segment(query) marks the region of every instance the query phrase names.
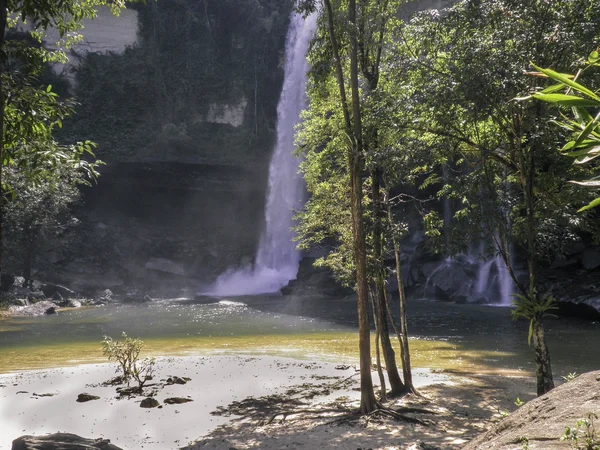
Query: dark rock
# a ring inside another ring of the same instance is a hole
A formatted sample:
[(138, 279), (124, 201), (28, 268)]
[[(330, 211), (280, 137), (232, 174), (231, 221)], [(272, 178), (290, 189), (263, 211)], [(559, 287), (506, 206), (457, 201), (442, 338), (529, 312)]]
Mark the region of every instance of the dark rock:
[(71, 297), (76, 297), (76, 293), (72, 290), (64, 286), (57, 284), (53, 284), (47, 283), (40, 286), (40, 290), (43, 292), (46, 297), (55, 297), (55, 294), (59, 299)]
[(42, 301), (29, 306), (24, 307), (20, 306), (13, 306), (9, 307), (9, 313), (14, 316), (40, 316), (48, 314), (55, 314), (58, 307), (55, 303), (48, 301)]
[(34, 291), (29, 293), (27, 297), (30, 302), (35, 303), (43, 300), (46, 298), (45, 294), (41, 291)]
[(143, 399), (140, 404), (140, 407), (145, 408), (154, 408), (160, 406), (159, 402), (155, 399), (151, 397), (146, 397), (148, 398)]
[(279, 291), (283, 294), (288, 295), (302, 296), (311, 295), (321, 295), (342, 297), (351, 293), (353, 291), (343, 287), (335, 280), (330, 270), (325, 267), (314, 267), (315, 258), (304, 257), (300, 262), (296, 280), (291, 281)]
[(9, 290), (14, 284), (15, 280), (15, 277), (11, 275), (7, 274), (2, 274), (0, 277), (0, 290), (4, 291), (5, 292)]
[(587, 270), (593, 270), (600, 267), (600, 249), (586, 249), (583, 253), (582, 257), (582, 261), (583, 267)]
[(186, 384), (189, 379), (177, 377), (178, 376), (172, 376), (174, 377), (169, 377), (166, 382), (167, 385), (171, 385), (176, 384), (182, 385)]
[(124, 296), (123, 303), (130, 304), (138, 304), (145, 303), (153, 301), (152, 300), (148, 295), (135, 294)]
[(81, 301), (74, 299), (66, 299), (63, 306), (65, 307), (72, 308), (78, 308), (82, 306), (82, 305)]
[(12, 443), (12, 450), (122, 450), (121, 448), (114, 445), (107, 439), (87, 439), (73, 434), (65, 433), (57, 433), (44, 436), (22, 436), (16, 439)]
[(579, 419), (586, 418), (589, 413), (600, 411), (600, 397), (598, 393), (600, 389), (599, 371), (582, 374), (573, 380), (559, 386), (547, 394), (527, 403), (495, 425), (487, 432), (477, 437), (462, 449), (467, 450), (512, 450), (521, 447), (522, 438), (527, 438), (529, 442), (529, 448), (549, 450), (569, 448), (569, 444), (559, 441), (567, 426), (574, 427)]
[(164, 400), (164, 403), (167, 404), (181, 404), (194, 401), (190, 398), (174, 397), (170, 398), (168, 398)]
[(85, 393), (80, 393), (82, 394), (79, 394), (76, 401), (81, 403), (100, 399), (100, 397), (98, 396), (93, 395)]

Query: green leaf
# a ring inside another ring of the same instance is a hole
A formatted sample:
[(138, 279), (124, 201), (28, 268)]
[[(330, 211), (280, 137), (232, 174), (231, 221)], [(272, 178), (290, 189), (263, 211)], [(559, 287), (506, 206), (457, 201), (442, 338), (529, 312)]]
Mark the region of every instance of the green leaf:
[(591, 52), (589, 56), (588, 57), (588, 61), (590, 64), (594, 64), (598, 62), (600, 59), (600, 55), (598, 51), (596, 50), (592, 52)]
[(577, 158), (574, 163), (577, 164), (582, 165), (587, 163), (600, 156), (600, 153), (596, 152), (592, 153), (588, 152), (586, 152), (586, 154)]
[(548, 87), (539, 92), (542, 94), (547, 94), (557, 92), (565, 88), (567, 86), (563, 83), (559, 83)]
[(586, 99), (579, 97), (571, 95), (561, 94), (550, 94), (534, 93), (533, 96), (534, 98), (550, 103), (557, 104), (566, 106), (581, 107), (600, 107), (600, 101)]
[(576, 141), (574, 145), (575, 148), (579, 147), (581, 143), (585, 140), (596, 127), (597, 126), (600, 119), (600, 113), (590, 122), (589, 122), (582, 132), (581, 132)]
[(549, 69), (543, 69), (536, 66), (532, 64), (535, 68), (552, 79), (559, 82), (569, 86), (579, 92), (597, 101), (600, 101), (600, 97), (597, 96), (594, 92), (582, 85), (574, 81), (567, 76), (554, 71)]
[(578, 212), (583, 212), (597, 207), (600, 206), (600, 198), (597, 198), (591, 202), (587, 205), (586, 206), (579, 209)]
[(582, 186), (594, 188), (600, 188), (600, 181), (587, 180), (585, 181), (569, 181), (569, 183)]
[(578, 107), (573, 107), (572, 109), (575, 117), (577, 121), (583, 128), (588, 123), (594, 119), (586, 108)]

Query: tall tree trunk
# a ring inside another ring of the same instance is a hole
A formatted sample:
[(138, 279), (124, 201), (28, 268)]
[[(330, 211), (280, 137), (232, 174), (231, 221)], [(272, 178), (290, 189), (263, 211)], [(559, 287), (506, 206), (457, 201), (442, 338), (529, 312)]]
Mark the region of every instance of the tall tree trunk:
[(3, 187), (5, 182), (4, 177), (4, 152), (5, 104), (5, 95), (4, 76), (6, 67), (7, 57), (5, 50), (5, 37), (7, 21), (7, 0), (0, 0), (0, 277), (4, 272), (4, 224), (5, 194)]
[[(392, 238), (394, 250), (399, 298), (400, 320), (400, 326), (401, 330), (398, 336), (401, 352), (401, 357), (405, 388), (408, 392), (416, 393), (412, 378), (411, 362), (407, 326), (406, 299), (403, 279), (402, 278), (400, 252), (400, 246), (397, 238), (393, 233)], [(390, 204), (387, 203), (388, 222), (391, 229), (393, 224), (393, 218)]]
[(368, 414), (376, 409), (371, 373), (370, 338), (371, 333), (368, 316), (367, 265), (365, 236), (363, 220), (362, 191), (363, 181), (362, 177), (363, 161), (362, 126), (358, 74), (358, 48), (356, 32), (356, 0), (349, 0), (348, 9), (351, 28), (350, 37), (350, 83), (352, 95), (352, 110), (354, 133), (354, 148), (350, 155), (351, 197), (354, 246), (357, 284), (359, 333), (359, 342), (361, 381), (361, 413)]
[(400, 377), (396, 362), (395, 353), (389, 337), (388, 318), (388, 312), (389, 308), (386, 304), (387, 300), (385, 289), (385, 270), (383, 254), (382, 202), (380, 185), (381, 175), (380, 170), (376, 169), (371, 173), (372, 185), (373, 219), (373, 244), (375, 264), (377, 265), (376, 270), (375, 282), (376, 286), (376, 294), (378, 305), (376, 319), (381, 340), (381, 344), (387, 371), (392, 396), (400, 395), (406, 392), (405, 386)]
[[(335, 31), (332, 6), (330, 0), (324, 0), (327, 15), (329, 32), (345, 124), (348, 136), (353, 138), (352, 147), (349, 152), (348, 165), (350, 180), (352, 228), (353, 232), (353, 249), (356, 268), (356, 288), (358, 300), (359, 344), (361, 401), (360, 411), (365, 414), (376, 410), (376, 404), (371, 374), (370, 329), (368, 314), (368, 292), (366, 272), (366, 249), (363, 219), (362, 194), (362, 135), (358, 85), (357, 46), (356, 35), (352, 32), (351, 43), (351, 79), (353, 116), (354, 128), (351, 123), (345, 88), (343, 72)], [(356, 21), (356, 5), (355, 0), (351, 0), (348, 7), (350, 23), (354, 25)]]
[(540, 396), (548, 392), (554, 388), (550, 357), (546, 343), (542, 319), (537, 317), (532, 320), (532, 338), (535, 355), (536, 369), (537, 395)]

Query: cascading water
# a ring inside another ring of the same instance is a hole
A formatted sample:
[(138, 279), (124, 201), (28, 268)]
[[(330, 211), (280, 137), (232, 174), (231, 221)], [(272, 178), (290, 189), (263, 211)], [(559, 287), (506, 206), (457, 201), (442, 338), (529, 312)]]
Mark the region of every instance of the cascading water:
[(299, 160), (294, 155), (294, 127), (299, 121), (300, 112), (306, 107), (306, 75), (308, 68), (306, 57), (309, 43), (316, 26), (316, 15), (304, 19), (296, 14), (292, 14), (286, 41), (286, 56), (284, 82), (278, 106), (277, 141), (270, 165), (269, 174), (269, 182), (265, 212), (266, 227), (261, 237), (255, 262), (253, 266), (235, 270), (229, 270), (220, 276), (207, 294), (220, 296), (249, 295), (276, 292), (291, 280), (296, 278), (300, 257), (293, 239), (294, 213), (301, 208), (304, 195), (304, 186), (302, 178), (298, 171)]

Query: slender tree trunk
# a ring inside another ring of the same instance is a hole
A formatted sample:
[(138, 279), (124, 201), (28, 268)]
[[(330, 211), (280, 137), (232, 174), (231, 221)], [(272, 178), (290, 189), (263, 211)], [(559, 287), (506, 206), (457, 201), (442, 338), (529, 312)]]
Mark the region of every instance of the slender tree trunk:
[(371, 333), (368, 316), (367, 267), (366, 246), (363, 219), (362, 192), (363, 182), (362, 178), (363, 156), (361, 109), (359, 92), (358, 69), (358, 49), (356, 31), (356, 0), (349, 0), (348, 8), (350, 25), (352, 29), (350, 33), (350, 83), (352, 94), (352, 110), (354, 133), (354, 148), (350, 156), (351, 197), (353, 230), (358, 303), (359, 339), (360, 362), (361, 376), (361, 413), (367, 414), (375, 410), (376, 406), (371, 374), (370, 337)]
[[(350, 119), (350, 112), (347, 100), (343, 72), (334, 25), (332, 4), (330, 0), (324, 0), (325, 7), (327, 14), (328, 26), (342, 108), (347, 134), (353, 140), (348, 159), (348, 166), (350, 178), (352, 228), (353, 232), (353, 249), (356, 268), (356, 288), (358, 300), (359, 345), (361, 400), (360, 411), (365, 414), (376, 410), (376, 404), (371, 375), (370, 330), (368, 315), (368, 293), (366, 271), (366, 249), (363, 222), (361, 164), (362, 146), (360, 108), (358, 90), (358, 80), (356, 35), (352, 37), (351, 64), (351, 76), (354, 128)], [(349, 7), (349, 14), (350, 20), (354, 25), (356, 16), (356, 7), (355, 0), (351, 0)]]
[[(396, 268), (397, 280), (399, 295), (400, 325), (401, 331), (398, 337), (401, 350), (401, 357), (405, 388), (408, 392), (416, 393), (412, 378), (411, 362), (407, 326), (406, 299), (404, 286), (401, 269), (400, 246), (395, 235), (392, 236)], [(390, 203), (387, 204), (388, 222), (391, 229), (393, 224), (393, 218)]]
[(532, 338), (535, 355), (537, 386), (537, 395), (540, 396), (548, 392), (554, 388), (550, 357), (546, 343), (543, 324), (541, 318), (534, 318), (532, 322)]
[(376, 294), (378, 305), (376, 321), (381, 339), (381, 343), (392, 396), (400, 395), (406, 392), (405, 386), (400, 377), (397, 367), (395, 353), (389, 337), (388, 318), (387, 296), (385, 290), (385, 284), (383, 252), (382, 206), (380, 184), (381, 176), (380, 171), (376, 169), (371, 173), (372, 185), (373, 219), (374, 223), (373, 228), (373, 244), (375, 264), (377, 265), (376, 270), (375, 282), (376, 286)]
[(0, 0), (0, 277), (4, 272), (4, 224), (5, 194), (3, 187), (5, 182), (4, 177), (4, 141), (5, 103), (5, 94), (4, 77), (7, 59), (5, 51), (5, 36), (7, 21), (7, 0)]
[[(379, 345), (381, 333), (377, 321), (375, 321), (376, 336), (375, 340), (376, 348), (376, 359), (378, 376), (380, 381), (380, 401), (383, 402), (387, 401), (387, 391), (385, 379), (382, 368), (381, 361), (380, 347)], [(372, 308), (374, 315), (379, 316), (381, 315), (381, 311), (377, 309), (375, 304), (373, 291), (371, 291), (370, 296)]]
[[(537, 266), (536, 261), (536, 229), (534, 183), (536, 174), (535, 165), (535, 147), (529, 148), (527, 153), (522, 144), (522, 139), (519, 139), (517, 152), (521, 183), (524, 193), (526, 212), (527, 236), (527, 256), (529, 275), (529, 288), (527, 296), (530, 302), (541, 302), (540, 296), (536, 291)], [(532, 320), (533, 342), (533, 348), (535, 353), (537, 380), (537, 395), (543, 395), (554, 387), (549, 353), (544, 336), (544, 329), (541, 317), (534, 316), (528, 319)], [(517, 136), (521, 136), (520, 129), (521, 122), (518, 117), (515, 121)]]

